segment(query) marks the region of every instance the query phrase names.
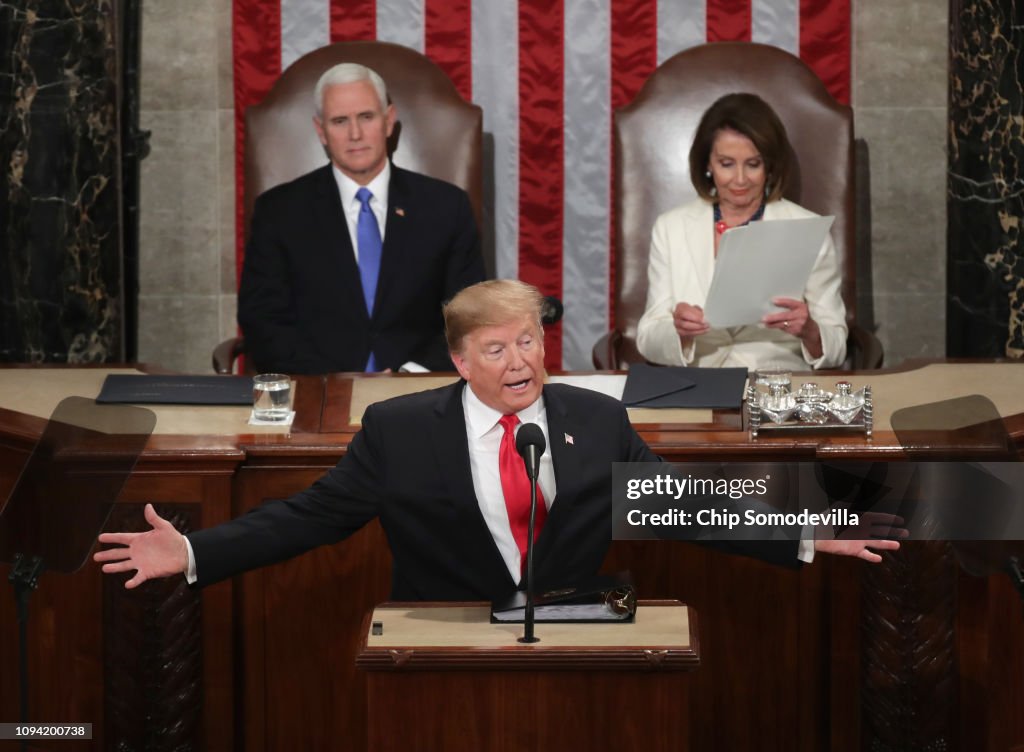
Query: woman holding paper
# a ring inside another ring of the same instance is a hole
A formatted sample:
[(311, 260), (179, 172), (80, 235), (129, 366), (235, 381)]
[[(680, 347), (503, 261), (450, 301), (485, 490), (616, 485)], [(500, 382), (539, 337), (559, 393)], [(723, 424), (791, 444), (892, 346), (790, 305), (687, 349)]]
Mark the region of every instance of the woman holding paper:
[(721, 235), (728, 229), (752, 222), (815, 217), (813, 213), (782, 198), (794, 171), (792, 152), (782, 123), (768, 104), (754, 94), (729, 94), (716, 101), (701, 118), (689, 156), (691, 179), (700, 198), (659, 216), (653, 228), (648, 272), (649, 282), (646, 310), (638, 325), (637, 348), (648, 361), (669, 365), (761, 367), (781, 367), (798, 370), (839, 366), (845, 358), (847, 330), (837, 257), (831, 238), (826, 236), (808, 279), (802, 299), (773, 298), (777, 310), (748, 325), (716, 329), (705, 320), (703, 310), (713, 276)]

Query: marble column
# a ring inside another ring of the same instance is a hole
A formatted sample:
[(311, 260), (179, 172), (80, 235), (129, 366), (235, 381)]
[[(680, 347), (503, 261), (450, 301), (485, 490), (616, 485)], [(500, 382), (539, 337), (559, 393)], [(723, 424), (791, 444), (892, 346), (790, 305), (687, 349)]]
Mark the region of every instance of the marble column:
[(0, 191), (0, 362), (99, 362), (123, 358), (120, 187), (116, 27), (115, 0), (0, 0), (0, 156), (6, 177)]
[(1024, 246), (1020, 241), (1024, 218), (1024, 0), (951, 0), (949, 120), (947, 356), (1024, 357)]

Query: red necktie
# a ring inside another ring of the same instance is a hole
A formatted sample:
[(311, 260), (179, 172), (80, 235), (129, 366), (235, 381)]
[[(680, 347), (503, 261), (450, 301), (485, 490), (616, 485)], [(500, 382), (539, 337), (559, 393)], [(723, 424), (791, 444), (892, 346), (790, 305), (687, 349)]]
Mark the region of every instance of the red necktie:
[[(499, 451), (499, 468), (501, 483), (512, 533), (521, 555), (521, 566), (525, 572), (526, 560), (526, 547), (530, 510), (530, 482), (523, 459), (517, 452), (515, 442), (515, 428), (520, 421), (515, 414), (501, 416), (500, 423), (504, 429)], [(539, 485), (537, 491), (537, 504), (534, 531), (534, 542), (539, 535), (547, 515), (547, 510)]]

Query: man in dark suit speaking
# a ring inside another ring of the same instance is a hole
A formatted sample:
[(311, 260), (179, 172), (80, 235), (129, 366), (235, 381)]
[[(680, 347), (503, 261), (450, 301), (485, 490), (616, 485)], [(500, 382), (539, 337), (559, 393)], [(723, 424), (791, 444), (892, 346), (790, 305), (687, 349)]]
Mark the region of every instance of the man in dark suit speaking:
[[(130, 589), (151, 578), (185, 573), (189, 581), (203, 585), (346, 538), (375, 517), (380, 519), (393, 554), (393, 600), (494, 600), (508, 595), (518, 587), (525, 549), (530, 487), (522, 460), (515, 452), (514, 435), (519, 423), (533, 422), (544, 432), (549, 450), (542, 456), (539, 478), (544, 510), (538, 509), (534, 569), (538, 589), (573, 583), (598, 572), (610, 543), (612, 462), (658, 461), (631, 426), (622, 403), (599, 393), (565, 385), (544, 385), (540, 292), (520, 281), (496, 280), (471, 286), (454, 297), (444, 310), (447, 340), (461, 380), (454, 385), (370, 405), (345, 457), (312, 487), (286, 500), (268, 503), (235, 520), (184, 537), (147, 505), (144, 515), (154, 529), (141, 533), (105, 533), (98, 540), (119, 545), (94, 554), (106, 573), (136, 571), (125, 585)], [(900, 546), (895, 540), (823, 540), (799, 545), (880, 562), (870, 547), (892, 551)], [(774, 542), (745, 551), (781, 563), (797, 563), (798, 543)]]
[(248, 354), (257, 370), (315, 374), (334, 372), (395, 369), (410, 360), (433, 370), (450, 370), (443, 334), (441, 305), (459, 290), (485, 278), (477, 229), (467, 194), (451, 184), (399, 168), (388, 160), (387, 143), (397, 117), (380, 75), (360, 64), (342, 63), (326, 71), (315, 88), (316, 114), (312, 121), (331, 163), (291, 182), (269, 190), (256, 199), (239, 292), (238, 315)]

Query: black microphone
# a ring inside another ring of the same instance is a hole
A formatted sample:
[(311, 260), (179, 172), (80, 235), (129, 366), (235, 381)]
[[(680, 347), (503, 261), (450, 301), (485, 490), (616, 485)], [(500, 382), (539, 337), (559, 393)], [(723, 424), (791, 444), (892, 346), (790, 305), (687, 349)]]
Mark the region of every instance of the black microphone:
[(516, 451), (523, 457), (530, 483), (531, 493), (531, 500), (527, 539), (526, 557), (527, 561), (525, 582), (526, 602), (524, 617), (524, 635), (519, 641), (525, 643), (533, 643), (539, 641), (534, 635), (534, 607), (532, 591), (533, 585), (533, 545), (536, 509), (537, 505), (537, 478), (539, 461), (546, 448), (546, 441), (543, 433), (537, 424), (528, 423), (521, 425), (516, 435)]
[(524, 460), (528, 476), (533, 483), (537, 480), (539, 461), (546, 448), (546, 442), (543, 432), (536, 424), (526, 423), (521, 426), (516, 435), (516, 450)]
[(548, 325), (557, 323), (563, 318), (564, 308), (562, 301), (558, 298), (553, 296), (546, 296), (543, 301), (541, 307), (541, 318), (543, 324)]

